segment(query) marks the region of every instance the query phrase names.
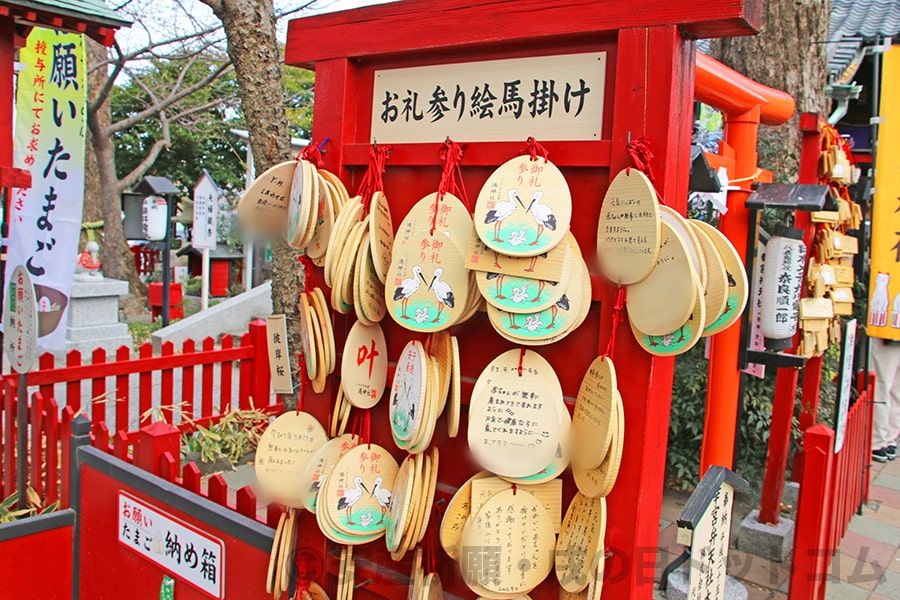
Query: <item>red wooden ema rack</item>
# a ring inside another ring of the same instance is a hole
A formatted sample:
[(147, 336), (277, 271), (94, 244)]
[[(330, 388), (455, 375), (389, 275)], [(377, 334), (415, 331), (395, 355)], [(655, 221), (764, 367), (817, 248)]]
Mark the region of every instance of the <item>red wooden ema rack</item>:
[[(645, 136), (653, 143), (655, 184), (666, 203), (684, 213), (686, 206), (694, 82), (694, 46), (690, 39), (752, 34), (759, 25), (761, 1), (649, 0), (643, 2), (502, 0), (490, 2), (463, 0), (401, 2), (293, 20), (289, 25), (286, 63), (316, 69), (313, 140), (328, 140), (324, 167), (340, 176), (352, 193), (359, 187), (370, 152), (375, 71), (386, 69), (605, 51), (607, 63), (601, 139), (594, 141), (541, 141), (565, 176), (573, 196), (572, 228), (591, 271), (593, 306), (585, 323), (565, 340), (537, 349), (557, 370), (570, 408), (589, 363), (607, 347), (616, 285), (598, 278), (595, 237), (601, 201), (611, 177), (631, 164), (625, 147), (630, 139)], [(673, 371), (673, 359), (653, 358), (639, 348), (623, 323), (614, 353), (625, 410), (624, 454), (618, 481), (608, 498), (607, 556), (603, 598), (650, 598), (652, 594), (665, 461)], [(418, 199), (437, 190), (440, 175), (439, 142), (394, 144), (383, 180), (395, 225)], [(357, 547), (359, 597), (399, 597), (404, 591), (410, 558), (394, 564), (381, 543)], [(513, 346), (494, 333), (482, 313), (453, 330), (461, 346), (464, 403), (474, 381), (489, 360)], [(523, 129), (521, 139), (490, 142), (455, 141), (466, 146), (461, 171), (472, 202), (492, 170), (521, 151), (529, 132)], [(477, 469), (468, 456), (464, 435), (450, 440), (441, 426), (436, 439), (442, 458), (437, 498), (447, 497)], [(454, 563), (439, 549), (437, 570), (449, 595), (471, 597)], [(386, 406), (375, 407), (372, 422), (372, 440), (392, 449)], [(303, 406), (325, 422), (336, 389), (333, 382), (323, 395), (307, 397)], [(385, 320), (383, 324), (392, 361), (413, 334)], [(311, 550), (327, 557), (327, 572), (337, 572), (333, 546), (309, 535), (304, 543)], [(552, 574), (531, 596), (541, 600), (557, 599), (559, 586)], [(564, 475), (564, 507), (576, 490), (568, 470)], [(338, 348), (352, 322), (342, 317), (337, 319)], [(317, 529), (313, 520), (307, 520), (301, 530), (310, 534)]]

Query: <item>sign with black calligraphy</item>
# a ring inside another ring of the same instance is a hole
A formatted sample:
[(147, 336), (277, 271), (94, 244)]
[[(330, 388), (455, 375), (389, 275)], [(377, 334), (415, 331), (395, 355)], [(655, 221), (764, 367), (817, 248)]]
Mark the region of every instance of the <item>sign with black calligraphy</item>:
[(712, 466), (704, 476), (677, 519), (677, 543), (690, 547), (690, 580), (688, 596), (689, 600), (699, 600), (725, 597), (725, 588), (734, 494), (736, 489), (746, 493), (749, 489), (746, 481), (724, 467)]
[(835, 437), (834, 452), (838, 453), (843, 447), (846, 435), (847, 416), (850, 404), (851, 390), (855, 379), (853, 371), (857, 324), (857, 320), (853, 319), (844, 324), (844, 329), (842, 337), (841, 356), (841, 368), (838, 374), (838, 395), (835, 407)]
[(217, 239), (218, 200), (222, 193), (210, 175), (204, 170), (203, 175), (194, 188), (193, 224), (192, 229), (192, 245), (196, 248), (216, 248)]
[(606, 70), (606, 52), (562, 55), (472, 62), (420, 67), (380, 70), (375, 72), (372, 113), (371, 140), (386, 143), (442, 142), (448, 137), (464, 141), (518, 141), (530, 136), (543, 140), (601, 140)]
[(266, 320), (269, 361), (272, 385), (275, 392), (288, 394), (293, 392), (293, 384), (291, 374), (289, 349), (287, 338), (286, 320), (285, 315), (269, 315)]
[(83, 36), (36, 28), (31, 31), (19, 56), (25, 68), (18, 75), (14, 166), (31, 171), (32, 188), (14, 188), (11, 192), (9, 249), (6, 270), (6, 281), (11, 278), (13, 266), (24, 265), (35, 284), (38, 307), (38, 343), (42, 350), (60, 350), (65, 348), (65, 317), (77, 255), (82, 215), (84, 172), (84, 144), (86, 89)]
[(168, 573), (216, 599), (224, 598), (225, 545), (221, 540), (124, 492), (118, 491), (118, 519), (117, 526), (119, 543), (157, 565)]

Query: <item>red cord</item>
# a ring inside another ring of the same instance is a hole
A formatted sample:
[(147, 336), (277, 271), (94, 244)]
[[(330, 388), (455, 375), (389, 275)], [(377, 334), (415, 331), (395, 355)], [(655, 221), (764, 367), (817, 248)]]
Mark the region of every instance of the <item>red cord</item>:
[(519, 154), (529, 154), (531, 161), (536, 161), (539, 156), (543, 158), (545, 162), (549, 162), (549, 151), (533, 137), (528, 137), (525, 146)]
[(518, 376), (521, 377), (523, 373), (523, 364), (524, 358), (526, 351), (524, 348), (520, 348), (520, 353), (518, 367)]
[(360, 185), (358, 192), (364, 208), (361, 219), (366, 217), (369, 213), (372, 198), (375, 192), (384, 190), (383, 180), (383, 175), (385, 168), (386, 161), (390, 154), (391, 150), (391, 146), (379, 146), (374, 143), (370, 149), (369, 163), (368, 168)]
[(615, 347), (616, 335), (619, 325), (624, 319), (624, 310), (626, 303), (626, 287), (620, 285), (616, 292), (614, 308), (612, 319), (612, 326), (609, 340), (607, 348), (602, 356), (612, 358)]
[(302, 149), (298, 155), (298, 159), (303, 159), (312, 164), (317, 168), (322, 168), (324, 165), (323, 157), (321, 151), (321, 149), (328, 140), (326, 139), (325, 141), (318, 145), (311, 143)]

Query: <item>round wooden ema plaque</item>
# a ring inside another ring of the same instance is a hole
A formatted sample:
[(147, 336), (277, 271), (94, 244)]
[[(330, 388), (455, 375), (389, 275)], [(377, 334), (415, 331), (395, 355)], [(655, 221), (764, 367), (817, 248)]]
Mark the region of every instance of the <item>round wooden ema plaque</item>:
[(373, 195), (370, 207), (369, 222), (369, 239), (372, 249), (374, 268), (380, 282), (385, 282), (391, 259), (394, 237), (390, 211), (387, 199), (383, 192), (377, 191)]
[(315, 340), (315, 335), (312, 323), (310, 321), (310, 303), (309, 299), (310, 295), (308, 292), (301, 292), (299, 299), (299, 311), (301, 347), (306, 366), (307, 376), (311, 379), (315, 378), (317, 367), (317, 354), (314, 348)]
[(688, 226), (692, 228), (703, 251), (703, 256), (706, 264), (707, 280), (704, 290), (705, 317), (703, 328), (704, 330), (715, 321), (725, 310), (727, 299), (728, 283), (727, 272), (718, 251), (707, 234), (692, 220), (687, 220)]
[(552, 460), (560, 442), (560, 425), (557, 407), (563, 400), (562, 390), (556, 374), (550, 364), (538, 354), (530, 350), (514, 349), (502, 354), (489, 363), (476, 381), (471, 397), (469, 410), (468, 445), (475, 459), (482, 467), (499, 475), (518, 478), (533, 475), (547, 466)]
[(595, 469), (582, 469), (573, 465), (572, 472), (578, 490), (587, 497), (607, 496), (615, 484), (621, 462), (624, 437), (624, 411), (620, 394), (617, 390), (615, 394), (616, 410), (616, 430), (613, 435), (609, 451), (600, 466)]
[(302, 250), (304, 247), (299, 245), (299, 241), (304, 232), (300, 228), (305, 228), (307, 223), (307, 215), (301, 213), (301, 203), (303, 211), (308, 211), (309, 207), (307, 203), (303, 203), (303, 188), (305, 171), (304, 162), (306, 161), (298, 160), (293, 173), (288, 202), (288, 222), (286, 236), (288, 244), (294, 248)]
[(315, 393), (322, 393), (325, 388), (328, 373), (327, 368), (327, 359), (324, 338), (318, 319), (316, 311), (312, 307), (308, 307), (308, 319), (314, 335), (315, 342), (313, 346), (317, 368), (315, 374), (310, 383)]
[(554, 164), (543, 159), (532, 160), (529, 156), (519, 156), (508, 161), (496, 169), (488, 178), (480, 192), (476, 204), (473, 219), (478, 237), (489, 247), (509, 256), (536, 256), (557, 246), (567, 235), (572, 214), (571, 193), (562, 173)]
[(703, 335), (707, 336), (716, 334), (729, 327), (739, 319), (746, 306), (749, 288), (745, 268), (739, 254), (729, 240), (717, 229), (702, 221), (692, 221), (695, 225), (709, 237), (722, 259), (726, 270), (728, 285), (726, 307), (719, 317), (703, 331)]
[(390, 419), (393, 438), (401, 442), (409, 442), (418, 430), (421, 422), (426, 393), (428, 364), (426, 353), (421, 343), (416, 340), (411, 340), (404, 348), (397, 362), (391, 389)]
[(460, 423), (461, 407), (461, 371), (458, 339), (454, 336), (451, 336), (452, 352), (452, 365), (450, 383), (450, 389), (448, 401), (449, 405), (447, 420), (448, 432), (448, 436), (452, 438), (456, 437), (458, 433)]
[(686, 321), (677, 329), (663, 336), (651, 336), (638, 331), (632, 323), (632, 331), (637, 341), (647, 352), (659, 356), (674, 356), (682, 354), (695, 346), (702, 336), (706, 313), (704, 297), (698, 281), (698, 287), (694, 309)]
[(326, 301), (324, 294), (320, 288), (314, 287), (308, 298), (311, 307), (316, 314), (322, 332), (323, 340), (325, 346), (326, 366), (326, 372), (330, 374), (333, 372), (336, 365), (336, 349), (333, 329)]
[(455, 195), (447, 193), (440, 200), (437, 193), (431, 193), (419, 200), (405, 216), (397, 231), (393, 250), (411, 245), (416, 246), (412, 250), (417, 250), (422, 246), (422, 233), (439, 240), (448, 240), (465, 256), (474, 232), (472, 218), (467, 208)]
[(357, 256), (357, 263), (355, 271), (354, 294), (354, 304), (357, 315), (372, 323), (380, 322), (384, 317), (386, 310), (384, 284), (375, 271), (369, 238), (364, 238), (359, 252)]
[(446, 405), (450, 390), (454, 356), (451, 339), (451, 334), (446, 330), (431, 334), (428, 339), (425, 346), (426, 350), (431, 358), (433, 358), (438, 368), (440, 386), (438, 394), (438, 415), (442, 414)]
[(590, 498), (577, 491), (567, 510), (561, 526), (556, 546), (555, 559), (555, 571), (561, 587), (567, 591), (575, 593), (581, 591), (587, 587), (594, 572), (596, 562), (603, 560), (603, 548), (606, 525), (606, 502), (604, 497)]
[(661, 242), (659, 207), (655, 190), (647, 177), (636, 169), (625, 169), (618, 173), (608, 188), (602, 203), (598, 226), (597, 249), (601, 271), (610, 281), (624, 285), (635, 284), (647, 277), (656, 265)]
[(328, 439), (325, 431), (319, 422), (312, 415), (303, 412), (289, 411), (276, 418), (268, 427), (260, 438), (255, 458), (255, 473), (260, 486), (268, 496), (286, 506), (301, 507), (303, 497), (299, 479), (309, 459)]
[(568, 274), (574, 270), (569, 268), (564, 282), (556, 282), (520, 277), (493, 272), (475, 272), (475, 279), (479, 291), (489, 305), (507, 312), (523, 314), (539, 312), (548, 308), (558, 301), (569, 285), (569, 279)]
[(627, 287), (627, 310), (629, 318), (634, 327), (645, 334), (658, 336), (665, 335), (677, 329), (687, 320), (695, 306), (698, 284), (698, 276), (694, 268), (686, 245), (675, 229), (663, 220), (661, 224), (662, 236), (662, 246), (652, 272), (642, 280)]
[(354, 293), (353, 288), (356, 275), (357, 256), (361, 249), (363, 240), (367, 235), (368, 222), (364, 221), (355, 224), (344, 247), (336, 269), (335, 282), (335, 289), (339, 290), (340, 300), (343, 306), (352, 307), (354, 300)]
[(311, 513), (316, 513), (317, 494), (339, 459), (351, 449), (356, 447), (359, 443), (360, 438), (352, 434), (343, 434), (328, 441), (311, 456), (300, 477), (300, 487), (302, 495), (302, 506)]
[(553, 524), (547, 511), (538, 499), (531, 494), (510, 489), (496, 493), (486, 501), (478, 513), (469, 519), (464, 528), (461, 542), (463, 547), (488, 548), (505, 548), (495, 556), (500, 568), (485, 570), (470, 562), (482, 558), (478, 552), (465, 552), (461, 558), (462, 573), (469, 579), (491, 591), (506, 594), (516, 594), (527, 593), (540, 584), (553, 568), (553, 553), (549, 550), (555, 546), (555, 536)]
[(707, 283), (707, 277), (706, 264), (702, 249), (699, 239), (695, 232), (694, 228), (690, 226), (682, 215), (673, 209), (667, 206), (660, 206), (660, 216), (662, 220), (672, 226), (679, 236), (685, 243), (693, 266), (697, 274), (701, 284), (701, 288), (705, 290)]
[(385, 518), (386, 533), (385, 538), (387, 548), (389, 552), (396, 552), (401, 544), (402, 537), (406, 528), (414, 498), (413, 491), (417, 470), (422, 468), (418, 456), (408, 455), (401, 464), (393, 488), (393, 494), (390, 499), (388, 509)]
[(344, 205), (338, 214), (326, 248), (324, 275), (326, 283), (329, 287), (334, 287), (334, 279), (339, 260), (350, 233), (352, 227), (358, 223), (363, 211), (363, 207), (358, 198), (356, 197)]
[(329, 171), (324, 169), (318, 169), (319, 174), (334, 187), (338, 194), (337, 198), (333, 199), (337, 202), (335, 208), (338, 208), (349, 201), (350, 198), (346, 188), (341, 180), (336, 175)]
[(284, 552), (281, 561), (281, 592), (286, 592), (289, 586), (291, 573), (295, 558), (297, 539), (297, 531), (299, 524), (297, 511), (292, 508), (290, 509), (285, 531), (287, 535), (283, 542), (283, 548)]
[(324, 266), (324, 258), (335, 220), (334, 203), (331, 199), (332, 195), (337, 194), (332, 184), (320, 176), (318, 203), (316, 207), (314, 234), (306, 247), (306, 254), (319, 266)]
[(434, 446), (428, 458), (430, 459), (429, 479), (423, 481), (423, 490), (422, 495), (424, 499), (424, 508), (418, 526), (418, 532), (412, 545), (422, 543), (432, 515), (432, 510), (434, 503), (440, 463), (438, 446)]
[(583, 590), (579, 592), (569, 592), (564, 589), (560, 586), (559, 591), (558, 600), (588, 600), (588, 589), (587, 587)]
[(348, 401), (356, 407), (366, 409), (375, 406), (383, 395), (386, 384), (388, 358), (384, 334), (380, 325), (365, 325), (358, 321), (350, 328), (344, 348), (341, 369), (341, 383)]
[(447, 505), (439, 530), (440, 543), (449, 557), (457, 562), (460, 557), (460, 542), (463, 528), (470, 515), (471, 509), (471, 481), (478, 479), (482, 479), (493, 475), (486, 471), (481, 471), (471, 477), (458, 488)]
[(556, 408), (559, 415), (560, 431), (560, 441), (552, 460), (547, 466), (530, 476), (516, 478), (500, 476), (507, 481), (519, 485), (536, 485), (550, 481), (556, 478), (564, 472), (569, 463), (571, 439), (572, 420), (568, 409), (564, 403), (560, 403)]
[(421, 596), (421, 600), (443, 600), (444, 594), (441, 581), (437, 573), (430, 573), (425, 577), (424, 586), (424, 590)]
[(571, 458), (573, 464), (584, 469), (592, 469), (598, 467), (608, 452), (614, 429), (617, 425), (616, 404), (614, 398), (617, 389), (616, 370), (611, 358), (601, 356), (594, 359), (584, 376), (577, 394), (572, 420)]
[[(383, 516), (388, 508), (391, 494), (399, 467), (387, 450), (375, 444), (362, 444), (350, 450), (339, 460), (331, 474), (326, 480), (324, 488), (325, 509), (328, 514), (328, 519), (337, 529), (350, 536), (369, 536), (383, 533), (385, 526)], [(322, 511), (322, 498), (320, 498), (317, 513)]]
[(266, 588), (266, 593), (273, 593), (275, 584), (276, 574), (276, 566), (278, 563), (278, 557), (285, 524), (288, 512), (282, 512), (279, 518), (278, 524), (276, 528), (267, 569)]
[(283, 236), (286, 230), (288, 207), (291, 185), (297, 161), (290, 160), (271, 167), (258, 177), (240, 199), (237, 209), (238, 220), (246, 231), (272, 236)]

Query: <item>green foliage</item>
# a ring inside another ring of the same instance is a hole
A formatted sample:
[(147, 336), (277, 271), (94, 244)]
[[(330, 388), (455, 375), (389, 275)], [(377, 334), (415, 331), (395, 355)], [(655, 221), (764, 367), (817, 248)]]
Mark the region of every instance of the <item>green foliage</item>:
[(19, 496), (18, 492), (14, 492), (0, 503), (0, 524), (5, 524), (27, 517), (46, 514), (57, 510), (59, 506), (58, 502), (51, 503), (50, 505), (44, 506), (40, 497), (32, 487), (26, 487), (27, 506), (23, 508), (14, 508), (19, 502)]
[(183, 285), (184, 293), (188, 295), (196, 296), (200, 295), (202, 286), (202, 278), (198, 276), (191, 276), (186, 279)]
[(143, 343), (150, 341), (151, 335), (162, 327), (162, 320), (157, 320), (148, 323), (136, 322), (131, 322), (127, 324), (129, 332), (133, 340), (133, 347), (136, 351)]
[(314, 75), (314, 71), (287, 66), (283, 66), (282, 71), (283, 84), (285, 89), (285, 107), (292, 136), (310, 139), (312, 134), (312, 118)]
[[(691, 490), (699, 483), (699, 466), (705, 417), (708, 364), (703, 355), (703, 344), (676, 359), (675, 365), (666, 470), (666, 484), (676, 489)], [(765, 379), (745, 376), (743, 412), (740, 425), (740, 455), (737, 462), (737, 472), (748, 481), (756, 495), (761, 489), (764, 472), (774, 393), (774, 370), (769, 369)], [(797, 423), (794, 419), (794, 440), (798, 439)]]
[(197, 451), (204, 462), (212, 463), (222, 456), (234, 464), (247, 454), (255, 450), (262, 434), (268, 424), (269, 416), (258, 408), (227, 411), (224, 417), (207, 428), (197, 424), (195, 432), (182, 434), (182, 455)]
[[(206, 168), (219, 186), (225, 189), (242, 190), (244, 170), (243, 158), (245, 151), (242, 144), (228, 131), (229, 127), (241, 127), (241, 120), (237, 115), (237, 85), (233, 73), (228, 73), (209, 85), (180, 100), (165, 112), (170, 119), (186, 111), (197, 111), (170, 124), (170, 147), (159, 156), (148, 174), (166, 176), (187, 193), (191, 190)], [(201, 54), (192, 57), (187, 51), (169, 56), (159, 56), (132, 70), (132, 77), (114, 88), (111, 95), (111, 110), (113, 122), (133, 117), (154, 105), (157, 98), (165, 98), (171, 90), (187, 88), (210, 74), (226, 58), (213, 51), (196, 49)], [(115, 135), (117, 176), (121, 177), (132, 171), (146, 156), (155, 142), (163, 136), (162, 123), (157, 119), (145, 119)]]

